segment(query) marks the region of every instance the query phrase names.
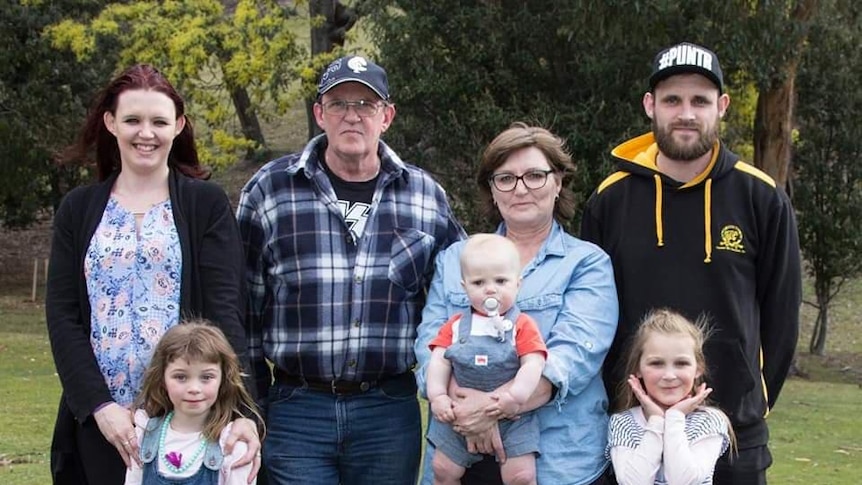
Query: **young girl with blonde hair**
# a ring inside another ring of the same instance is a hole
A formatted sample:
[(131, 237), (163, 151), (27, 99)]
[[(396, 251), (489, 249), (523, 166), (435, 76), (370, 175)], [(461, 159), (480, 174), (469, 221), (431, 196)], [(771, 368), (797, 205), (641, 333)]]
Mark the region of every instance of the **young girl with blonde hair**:
[(624, 410), (613, 415), (610, 420), (607, 452), (620, 485), (643, 485), (711, 484), (716, 461), (735, 439), (728, 418), (720, 409), (706, 405), (706, 399), (712, 391), (705, 383), (706, 366), (703, 347), (707, 334), (705, 319), (693, 323), (680, 314), (667, 309), (658, 309), (649, 313), (642, 322), (634, 336), (626, 364), (627, 381), (619, 387), (618, 396)]
[(236, 468), (232, 466), (246, 453), (246, 444), (238, 441), (229, 455), (223, 450), (234, 419), (250, 413), (259, 418), (254, 402), (243, 385), (239, 360), (221, 330), (204, 320), (193, 320), (176, 325), (166, 332), (158, 344), (144, 378), (134, 417), (142, 466), (133, 462), (126, 475), (126, 485), (181, 483), (185, 485), (211, 484), (216, 485), (246, 485), (252, 468), (252, 463)]

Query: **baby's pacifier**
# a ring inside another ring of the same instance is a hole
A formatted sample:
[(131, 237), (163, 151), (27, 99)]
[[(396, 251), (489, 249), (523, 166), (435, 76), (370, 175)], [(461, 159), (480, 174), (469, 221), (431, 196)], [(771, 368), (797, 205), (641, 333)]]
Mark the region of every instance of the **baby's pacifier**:
[(483, 302), (483, 306), (486, 312), (489, 317), (494, 317), (499, 315), (498, 311), (499, 307), (499, 302), (496, 298), (492, 297), (487, 297)]

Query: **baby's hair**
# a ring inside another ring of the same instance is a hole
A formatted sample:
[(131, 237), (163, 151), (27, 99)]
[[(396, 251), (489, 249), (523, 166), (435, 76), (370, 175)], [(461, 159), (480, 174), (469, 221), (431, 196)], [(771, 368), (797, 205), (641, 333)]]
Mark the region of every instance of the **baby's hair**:
[(218, 394), (203, 431), (204, 437), (210, 441), (217, 441), (220, 433), (231, 421), (244, 415), (243, 409), (257, 417), (259, 423), (263, 421), (256, 409), (255, 403), (244, 386), (242, 370), (237, 356), (221, 330), (204, 319), (195, 319), (182, 322), (168, 330), (159, 341), (145, 375), (141, 391), (136, 404), (152, 417), (165, 415), (174, 408), (167, 393), (164, 376), (168, 365), (177, 359), (219, 364), (222, 372), (222, 378)]
[[(673, 310), (665, 308), (653, 309), (644, 317), (632, 338), (625, 364), (625, 376), (637, 374), (644, 347), (648, 338), (654, 334), (673, 335), (682, 335), (691, 337), (694, 345), (694, 354), (697, 368), (702, 373), (694, 382), (688, 395), (693, 395), (696, 388), (707, 379), (707, 368), (704, 350), (704, 344), (712, 332), (706, 317), (702, 315), (693, 322), (681, 314)], [(617, 402), (621, 404), (619, 411), (630, 409), (639, 403), (627, 381), (623, 379), (617, 387)], [(724, 412), (720, 412), (726, 421), (732, 449), (736, 450), (736, 441), (735, 434), (729, 419)], [(705, 401), (704, 406), (713, 406)]]
[(505, 237), (498, 234), (484, 233), (477, 233), (469, 237), (461, 254), (460, 261), (462, 272), (464, 269), (464, 265), (470, 262), (482, 261), (482, 255), (490, 252), (504, 255), (512, 260), (512, 264), (513, 272), (520, 273), (520, 255), (516, 245), (512, 241)]

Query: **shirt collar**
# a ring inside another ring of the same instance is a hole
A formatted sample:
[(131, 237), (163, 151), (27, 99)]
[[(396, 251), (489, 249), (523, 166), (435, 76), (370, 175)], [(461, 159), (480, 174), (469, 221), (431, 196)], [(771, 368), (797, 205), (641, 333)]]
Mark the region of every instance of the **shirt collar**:
[[(327, 142), (325, 133), (315, 137), (307, 143), (302, 152), (298, 161), (287, 168), (288, 173), (294, 174), (303, 171), (310, 177), (319, 170), (322, 170), (317, 155), (319, 149), (326, 146)], [(378, 143), (378, 154), (381, 160), (381, 172), (397, 175), (405, 174), (405, 164), (395, 152), (381, 140)]]

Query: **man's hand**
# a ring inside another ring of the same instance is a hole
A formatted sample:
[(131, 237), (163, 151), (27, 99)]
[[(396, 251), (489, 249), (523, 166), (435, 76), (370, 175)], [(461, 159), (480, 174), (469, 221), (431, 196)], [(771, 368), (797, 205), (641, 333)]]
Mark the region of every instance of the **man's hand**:
[(233, 450), (234, 445), (238, 441), (244, 441), (247, 445), (247, 451), (242, 457), (233, 464), (232, 468), (236, 468), (241, 467), (253, 462), (253, 466), (248, 478), (248, 484), (252, 483), (256, 478), (261, 466), (261, 456), (260, 458), (261, 443), (257, 431), (256, 423), (252, 420), (247, 418), (240, 418), (232, 422), (231, 432), (225, 440), (225, 453), (230, 454)]

